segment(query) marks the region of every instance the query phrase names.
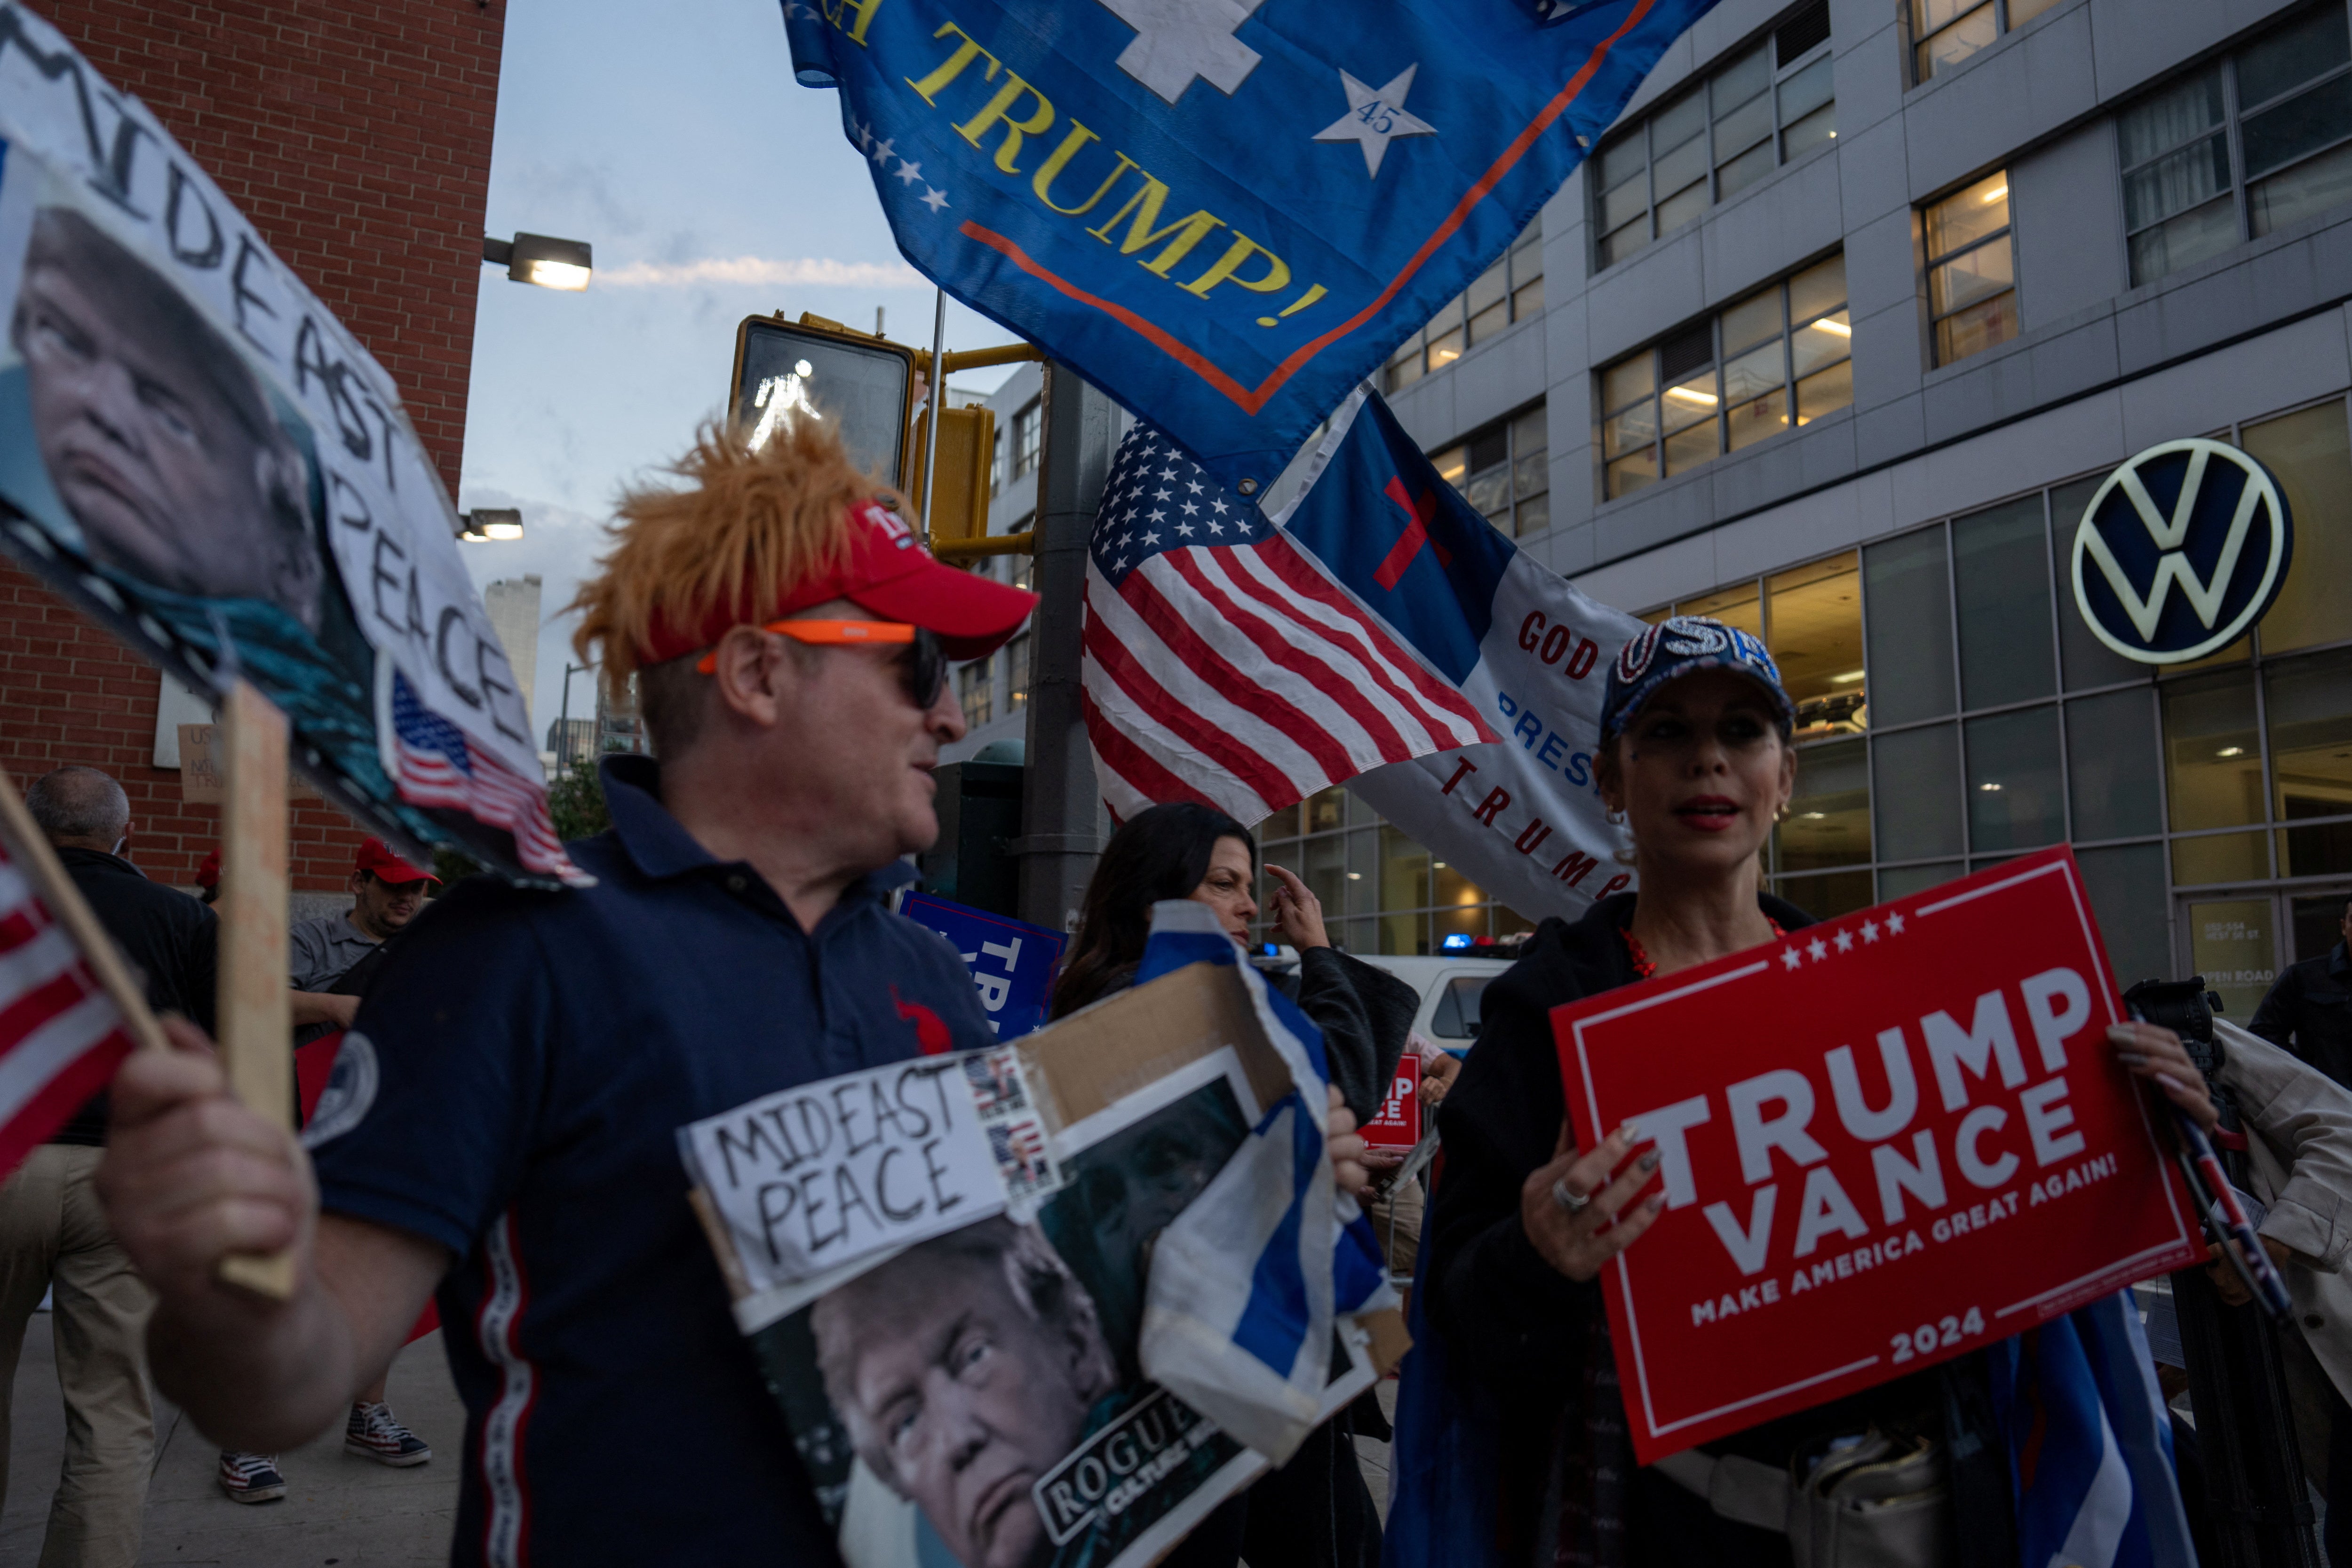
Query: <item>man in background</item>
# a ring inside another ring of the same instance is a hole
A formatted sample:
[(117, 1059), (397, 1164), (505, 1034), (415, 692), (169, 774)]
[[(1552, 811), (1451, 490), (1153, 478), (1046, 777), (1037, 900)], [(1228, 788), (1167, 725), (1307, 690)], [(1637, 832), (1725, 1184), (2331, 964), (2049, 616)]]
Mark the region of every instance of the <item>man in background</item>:
[[(68, 1414), (65, 1454), (40, 1556), (41, 1568), (128, 1567), (141, 1556), (142, 1511), (152, 1456), (153, 1423), (142, 1342), (152, 1300), (106, 1223), (91, 1184), (107, 1137), (107, 1104), (102, 1093), (86, 1104), (0, 1188), (0, 1492), (5, 1492), (11, 1395), (24, 1333), (45, 1292), (54, 1293), (52, 1321), (59, 1385)], [(69, 765), (43, 775), (28, 789), (25, 803), (99, 921), (144, 981), (151, 1006), (184, 1014), (209, 1030), (214, 1017), (218, 921), (210, 910), (184, 893), (151, 881), (123, 856), (131, 826), (128, 798), (116, 780), (94, 768)]]
[[(381, 839), (371, 836), (361, 843), (352, 877), (352, 908), (344, 913), (305, 919), (289, 926), (289, 945), (294, 1045), (297, 1049), (350, 1027), (366, 986), (353, 972), (381, 957), (383, 942), (407, 926), (423, 905), (425, 886), (437, 879), (395, 856)], [(346, 1424), (345, 1450), (399, 1468), (426, 1463), (432, 1457), (430, 1447), (394, 1418), (386, 1401), (388, 1373), (357, 1394)], [(225, 1448), (219, 1455), (218, 1482), (226, 1495), (240, 1502), (259, 1503), (283, 1499), (288, 1489), (274, 1456)]]
[(310, 918), (292, 924), (288, 933), (297, 1047), (349, 1026), (356, 1014), (362, 986), (338, 993), (333, 987), (362, 962), (378, 953), (380, 944), (407, 926), (423, 906), (426, 886), (437, 879), (395, 856), (380, 838), (370, 837), (359, 847), (350, 885), (354, 903), (346, 913)]
[(2338, 1083), (2352, 1089), (2352, 900), (2347, 900), (2339, 918), (2340, 940), (2326, 953), (2295, 963), (2280, 974), (2248, 1024), (2251, 1032), (2292, 1052)]

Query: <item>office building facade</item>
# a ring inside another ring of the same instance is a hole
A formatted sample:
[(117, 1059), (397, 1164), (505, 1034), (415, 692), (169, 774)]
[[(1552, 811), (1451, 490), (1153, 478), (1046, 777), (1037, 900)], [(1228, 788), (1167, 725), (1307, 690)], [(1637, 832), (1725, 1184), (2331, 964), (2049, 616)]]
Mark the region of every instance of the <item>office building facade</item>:
[[(2345, 1), (2222, 0), (1726, 0), (1673, 47), (1626, 111), (1510, 254), (1392, 358), (1384, 388), (1401, 420), (1493, 523), (1602, 601), (1647, 616), (1704, 612), (1760, 634), (1800, 701), (1800, 795), (1768, 853), (1772, 888), (1822, 915), (1919, 889), (2048, 843), (2074, 845), (2121, 978), (2203, 972), (2242, 1019), (2281, 965), (2330, 946), (2352, 878), (2352, 25)], [(2116, 466), (2159, 442), (2200, 436), (2258, 457), (2293, 506), (2294, 552), (2277, 601), (2248, 633), (2206, 658), (2162, 667), (2125, 659), (2095, 637), (2074, 601), (2072, 552), (2085, 504)], [(1412, 952), (1527, 925), (1339, 790), (1264, 824), (1266, 855), (1307, 875), (1352, 947)]]

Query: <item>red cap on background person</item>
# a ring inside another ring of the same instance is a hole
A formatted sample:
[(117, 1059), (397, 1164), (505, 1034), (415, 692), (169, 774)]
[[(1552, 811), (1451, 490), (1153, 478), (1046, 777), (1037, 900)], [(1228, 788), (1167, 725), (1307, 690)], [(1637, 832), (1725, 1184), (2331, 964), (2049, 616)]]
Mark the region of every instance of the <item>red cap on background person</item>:
[(215, 849), (209, 852), (200, 863), (195, 878), (197, 888), (209, 891), (217, 889), (222, 874), (222, 865), (220, 850)]
[(362, 842), (355, 858), (355, 870), (371, 874), (383, 882), (394, 885), (406, 885), (419, 880), (438, 881), (432, 874), (410, 864), (394, 854), (380, 838), (371, 836)]

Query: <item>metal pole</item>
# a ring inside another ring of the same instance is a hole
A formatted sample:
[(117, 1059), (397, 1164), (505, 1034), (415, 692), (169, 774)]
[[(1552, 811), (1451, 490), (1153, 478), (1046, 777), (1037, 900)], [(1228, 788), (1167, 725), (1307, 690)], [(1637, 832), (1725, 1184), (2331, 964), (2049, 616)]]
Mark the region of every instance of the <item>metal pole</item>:
[(931, 510), (936, 474), (936, 461), (944, 397), (943, 346), (947, 300), (942, 288), (936, 290), (934, 342), (930, 368), (925, 462), (921, 502), (925, 537), (929, 540), (935, 533)]
[(1072, 931), (1099, 851), (1099, 795), (1083, 720), (1080, 689), (1084, 596), (1088, 542), (1118, 437), (1118, 411), (1111, 400), (1063, 363), (1047, 362), (1041, 414), (1044, 425), (1035, 528), (1034, 585), (1042, 601), (1033, 618), (1023, 804), (1023, 837), (1012, 847), (1021, 858), (1020, 917), (1050, 929)]

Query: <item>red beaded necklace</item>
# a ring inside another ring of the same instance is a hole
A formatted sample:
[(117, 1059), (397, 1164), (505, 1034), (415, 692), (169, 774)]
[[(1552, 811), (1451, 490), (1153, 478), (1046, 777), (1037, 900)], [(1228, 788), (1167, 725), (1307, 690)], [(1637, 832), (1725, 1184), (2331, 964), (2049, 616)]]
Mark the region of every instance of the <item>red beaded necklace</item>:
[[(1657, 972), (1656, 965), (1647, 953), (1643, 946), (1632, 931), (1630, 927), (1620, 928), (1620, 933), (1628, 951), (1637, 979), (1645, 980), (1654, 977)], [(1785, 931), (1777, 921), (1768, 916), (1768, 922), (1775, 937), (1786, 935)]]

